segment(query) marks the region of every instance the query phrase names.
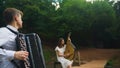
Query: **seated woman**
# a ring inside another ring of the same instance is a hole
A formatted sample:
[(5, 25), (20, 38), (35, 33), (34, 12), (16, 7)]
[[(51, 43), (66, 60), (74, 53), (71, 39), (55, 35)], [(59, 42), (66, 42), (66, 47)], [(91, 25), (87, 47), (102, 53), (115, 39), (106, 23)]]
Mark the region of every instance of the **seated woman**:
[(73, 61), (71, 61), (65, 58), (66, 57), (70, 55), (69, 53), (65, 55), (64, 53), (65, 51), (66, 45), (64, 43), (64, 39), (62, 38), (60, 38), (58, 42), (58, 44), (56, 48), (55, 49), (57, 57), (57, 60), (62, 64), (62, 68), (72, 68), (72, 65)]

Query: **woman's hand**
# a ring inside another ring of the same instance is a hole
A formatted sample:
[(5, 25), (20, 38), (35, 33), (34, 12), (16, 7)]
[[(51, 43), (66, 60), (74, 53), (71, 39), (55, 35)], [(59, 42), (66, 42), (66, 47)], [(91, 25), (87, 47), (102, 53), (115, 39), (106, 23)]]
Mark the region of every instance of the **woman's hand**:
[(70, 53), (68, 53), (63, 56), (66, 57), (70, 56)]

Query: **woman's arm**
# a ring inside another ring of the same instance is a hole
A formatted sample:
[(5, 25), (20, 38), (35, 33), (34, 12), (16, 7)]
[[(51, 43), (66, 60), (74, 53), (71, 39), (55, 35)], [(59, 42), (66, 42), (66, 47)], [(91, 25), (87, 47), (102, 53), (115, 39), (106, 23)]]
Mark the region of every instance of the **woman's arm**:
[(60, 53), (57, 49), (56, 54), (60, 57), (66, 57), (70, 55), (69, 53), (65, 54), (65, 55)]
[(64, 57), (66, 55), (61, 54), (58, 50), (56, 50), (56, 54), (60, 57)]

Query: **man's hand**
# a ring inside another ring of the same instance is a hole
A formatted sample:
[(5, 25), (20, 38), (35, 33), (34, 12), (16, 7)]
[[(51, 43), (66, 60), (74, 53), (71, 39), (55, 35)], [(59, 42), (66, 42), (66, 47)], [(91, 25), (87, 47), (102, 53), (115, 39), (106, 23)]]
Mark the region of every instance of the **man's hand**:
[(16, 51), (14, 55), (14, 58), (20, 60), (26, 60), (28, 57), (28, 52), (26, 51)]

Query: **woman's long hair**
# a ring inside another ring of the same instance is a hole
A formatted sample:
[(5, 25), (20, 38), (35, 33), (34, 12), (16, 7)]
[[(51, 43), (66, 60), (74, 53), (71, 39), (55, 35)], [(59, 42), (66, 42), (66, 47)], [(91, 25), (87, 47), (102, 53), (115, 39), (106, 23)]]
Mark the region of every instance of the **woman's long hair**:
[(65, 44), (62, 44), (62, 40), (65, 40), (63, 38), (59, 38), (58, 43), (58, 47), (63, 47), (61, 46)]

